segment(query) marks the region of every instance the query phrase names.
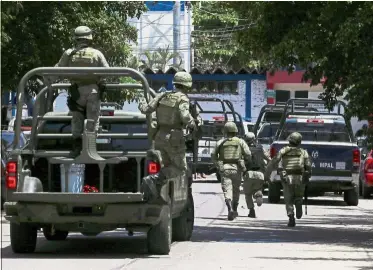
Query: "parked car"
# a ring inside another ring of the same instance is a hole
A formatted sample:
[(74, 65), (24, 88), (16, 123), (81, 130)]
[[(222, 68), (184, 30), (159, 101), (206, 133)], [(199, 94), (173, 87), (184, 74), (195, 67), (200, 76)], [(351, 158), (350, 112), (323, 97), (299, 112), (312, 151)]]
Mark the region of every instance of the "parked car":
[(359, 187), (360, 195), (362, 195), (364, 199), (365, 198), (369, 198), (370, 196), (373, 192), (373, 150), (371, 150), (367, 155), (363, 154), (362, 158), (363, 157), (360, 168), (360, 180)]

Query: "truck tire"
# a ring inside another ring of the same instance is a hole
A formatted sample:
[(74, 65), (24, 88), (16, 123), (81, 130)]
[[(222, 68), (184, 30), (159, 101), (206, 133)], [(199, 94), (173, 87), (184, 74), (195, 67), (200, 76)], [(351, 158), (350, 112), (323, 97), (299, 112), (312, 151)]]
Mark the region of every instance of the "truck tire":
[(365, 184), (361, 184), (361, 194), (364, 199), (369, 199), (370, 197), (370, 189), (365, 186), (363, 185)]
[(355, 188), (345, 191), (344, 192), (344, 201), (348, 204), (346, 205), (353, 206), (357, 206), (359, 201), (359, 197), (358, 190), (357, 188)]
[(171, 208), (171, 204), (164, 206), (161, 212), (161, 217), (160, 222), (156, 225), (150, 228), (147, 234), (147, 239), (148, 253), (156, 255), (168, 255), (170, 251), (171, 247), (172, 237), (172, 227)]
[(48, 241), (62, 241), (66, 240), (67, 237), (69, 233), (70, 232), (66, 231), (55, 230), (55, 232), (53, 235), (51, 231), (51, 226), (48, 226), (43, 228), (43, 233), (45, 237)]
[(191, 238), (193, 232), (194, 222), (194, 202), (193, 198), (192, 193), (190, 190), (188, 193), (188, 197), (187, 202), (184, 209), (179, 217), (173, 219), (172, 230), (172, 240), (175, 241), (189, 241)]
[(18, 224), (13, 222), (11, 222), (10, 227), (10, 233), (11, 247), (14, 253), (32, 253), (35, 251), (37, 240), (37, 228), (28, 223), (22, 223)]
[(280, 184), (276, 183), (269, 183), (268, 188), (268, 202), (274, 204), (275, 204), (280, 202), (281, 194), (281, 188)]

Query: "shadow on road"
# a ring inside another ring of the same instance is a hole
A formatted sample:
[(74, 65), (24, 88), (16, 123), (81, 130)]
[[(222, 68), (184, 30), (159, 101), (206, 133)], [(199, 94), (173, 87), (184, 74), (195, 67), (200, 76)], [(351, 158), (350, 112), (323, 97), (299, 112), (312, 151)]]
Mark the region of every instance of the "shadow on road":
[(96, 237), (85, 237), (78, 234), (69, 235), (66, 241), (47, 241), (41, 233), (38, 236), (38, 241), (35, 253), (29, 254), (14, 254), (11, 249), (10, 245), (1, 249), (2, 254), (2, 258), (32, 258), (37, 259), (58, 257), (62, 259), (66, 258), (87, 259), (101, 259), (118, 258), (122, 259), (151, 258), (159, 257), (147, 254), (146, 239), (142, 236), (137, 236), (129, 237), (122, 233), (117, 231), (107, 232)]

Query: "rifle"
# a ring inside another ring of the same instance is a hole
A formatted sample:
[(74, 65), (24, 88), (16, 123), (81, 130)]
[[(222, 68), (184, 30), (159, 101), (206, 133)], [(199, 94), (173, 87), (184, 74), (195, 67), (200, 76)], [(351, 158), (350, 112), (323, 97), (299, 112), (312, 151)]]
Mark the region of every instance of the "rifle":
[(195, 129), (191, 131), (190, 130), (191, 138), (191, 146), (193, 153), (193, 173), (195, 176), (195, 180), (196, 178), (196, 170), (197, 166), (196, 166), (198, 155), (198, 142), (199, 136), (198, 132), (199, 127), (198, 126), (199, 122), (197, 119), (198, 114), (197, 109), (196, 103), (192, 104), (191, 102), (189, 108), (191, 114), (194, 119), (195, 123)]

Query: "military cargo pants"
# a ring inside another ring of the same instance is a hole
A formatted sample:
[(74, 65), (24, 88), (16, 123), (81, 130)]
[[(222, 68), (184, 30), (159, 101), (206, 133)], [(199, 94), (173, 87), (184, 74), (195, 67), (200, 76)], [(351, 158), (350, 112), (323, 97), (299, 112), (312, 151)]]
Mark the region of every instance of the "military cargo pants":
[(186, 155), (185, 142), (182, 130), (178, 130), (170, 131), (159, 130), (155, 137), (155, 150), (160, 150), (163, 166), (161, 172), (167, 179), (185, 175), (187, 168)]
[(89, 85), (79, 86), (78, 90), (80, 95), (77, 101), (78, 104), (86, 109), (86, 115), (80, 112), (76, 111), (71, 112), (72, 114), (72, 119), (71, 123), (72, 127), (72, 134), (74, 139), (80, 138), (84, 128), (84, 120), (89, 119), (94, 121), (94, 126), (96, 133), (99, 127), (100, 103), (99, 95), (98, 90), (98, 86), (95, 84), (91, 84)]
[(283, 188), (283, 192), (287, 215), (294, 215), (294, 205), (302, 205), (303, 201), (304, 192), (305, 186), (306, 185), (302, 184), (301, 180), (296, 180), (298, 181), (292, 181), (292, 183), (288, 183), (282, 182)]
[(233, 169), (224, 169), (224, 170), (221, 174), (222, 182), (221, 180), (222, 189), (224, 196), (225, 200), (229, 199), (232, 200), (233, 204), (238, 203), (240, 194), (240, 189), (242, 178), (242, 174), (241, 170)]
[(244, 176), (243, 191), (244, 189), (245, 199), (247, 204), (247, 208), (249, 209), (253, 209), (254, 207), (254, 203), (253, 198), (255, 198), (259, 196), (263, 196), (262, 191), (263, 186), (264, 182), (264, 175), (262, 172), (256, 171), (248, 171)]

